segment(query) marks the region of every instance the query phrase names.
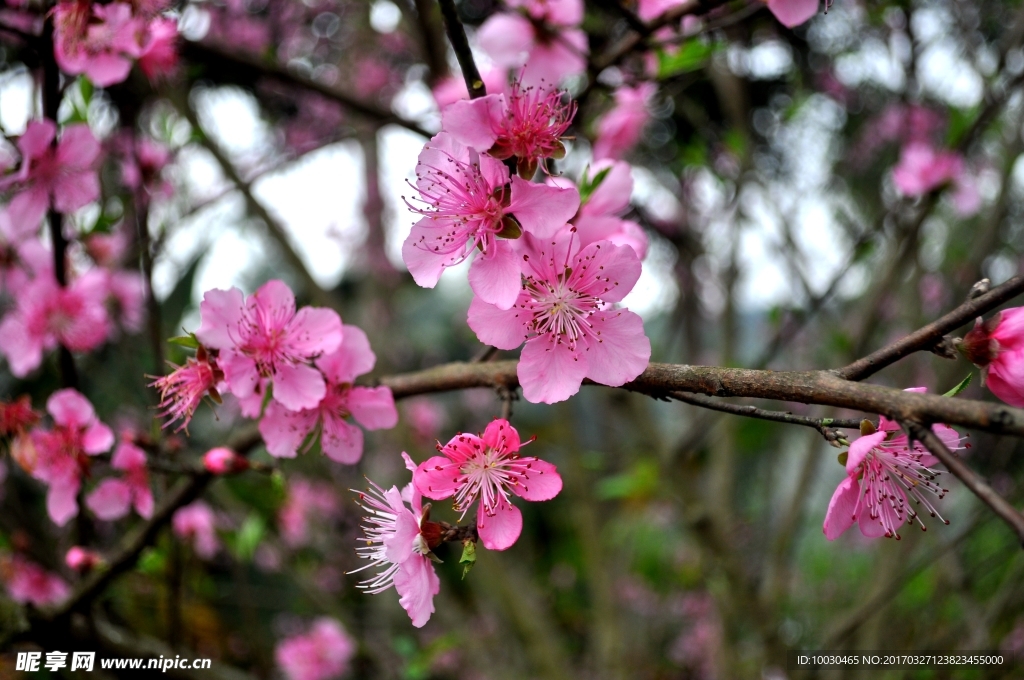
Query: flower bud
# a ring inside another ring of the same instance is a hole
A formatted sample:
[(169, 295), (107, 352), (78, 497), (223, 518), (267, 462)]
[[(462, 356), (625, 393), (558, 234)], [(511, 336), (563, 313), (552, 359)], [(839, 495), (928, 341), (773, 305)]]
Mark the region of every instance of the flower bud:
[(961, 353), (970, 361), (978, 367), (986, 367), (997, 357), (1000, 349), (999, 343), (993, 336), (1001, 321), (1002, 313), (998, 313), (985, 322), (979, 317), (976, 321), (974, 328), (966, 334), (958, 348)]
[(249, 468), (249, 461), (226, 447), (217, 447), (207, 452), (204, 456), (204, 466), (207, 471), (216, 475), (221, 475), (244, 471)]
[(99, 554), (86, 548), (79, 546), (74, 546), (68, 550), (65, 559), (67, 566), (73, 570), (82, 573), (87, 573), (102, 563), (102, 559)]

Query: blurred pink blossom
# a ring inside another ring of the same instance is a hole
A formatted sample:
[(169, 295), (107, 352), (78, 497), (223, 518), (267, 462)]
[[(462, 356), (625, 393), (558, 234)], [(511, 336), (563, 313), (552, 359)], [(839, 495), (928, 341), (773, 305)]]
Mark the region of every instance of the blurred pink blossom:
[(313, 517), (322, 520), (327, 520), (337, 515), (339, 507), (336, 495), (332, 487), (328, 484), (313, 482), (300, 478), (294, 478), (289, 481), (287, 497), (278, 514), (278, 525), (282, 539), (289, 547), (296, 548), (308, 543), (309, 537), (308, 529), (310, 521)]
[(110, 521), (123, 518), (133, 506), (140, 517), (147, 519), (153, 515), (153, 496), (149, 484), (145, 451), (129, 441), (122, 441), (115, 451), (111, 460), (111, 468), (125, 472), (119, 479), (109, 478), (102, 481), (86, 498), (86, 504), (95, 515), (103, 520)]
[(608, 158), (615, 159), (620, 158), (633, 148), (640, 139), (644, 128), (650, 117), (647, 104), (657, 91), (656, 83), (645, 82), (635, 87), (624, 86), (617, 89), (614, 94), (615, 104), (612, 109), (602, 116), (597, 123), (597, 134), (594, 142), (593, 153), (596, 160)]
[(131, 4), (117, 2), (106, 5), (75, 0), (61, 0), (54, 11), (54, 51), (57, 62), (61, 69), (71, 75), (85, 74), (96, 86), (105, 87), (124, 81), (129, 74), (133, 60), (139, 57), (142, 51), (140, 40), (145, 30), (145, 22), (133, 16)]
[(903, 147), (899, 163), (894, 168), (892, 172), (893, 179), (900, 192), (908, 196), (920, 196), (957, 178), (963, 170), (963, 161), (961, 156), (954, 152), (938, 150), (924, 142), (911, 142)]
[(67, 583), (60, 577), (47, 571), (37, 564), (18, 555), (13, 555), (0, 561), (0, 569), (9, 595), (15, 602), (31, 604), (38, 607), (52, 606), (62, 603), (70, 594), (70, 589)]
[(325, 618), (316, 619), (308, 633), (287, 638), (279, 642), (275, 651), (275, 659), (288, 680), (330, 680), (347, 673), (349, 662), (356, 652), (356, 644), (335, 619)]
[(202, 501), (196, 501), (191, 504), (181, 508), (174, 513), (172, 520), (172, 528), (176, 536), (184, 540), (190, 540), (197, 555), (204, 559), (211, 559), (220, 547), (215, 530), (215, 518), (213, 512), (207, 504)]
[(585, 72), (589, 47), (586, 34), (577, 28), (583, 17), (583, 4), (581, 0), (515, 0), (507, 3), (510, 7), (521, 11), (513, 13), (495, 13), (478, 28), (477, 37), (483, 50), (502, 68), (521, 69), (520, 78), (524, 84), (556, 86), (564, 79)]

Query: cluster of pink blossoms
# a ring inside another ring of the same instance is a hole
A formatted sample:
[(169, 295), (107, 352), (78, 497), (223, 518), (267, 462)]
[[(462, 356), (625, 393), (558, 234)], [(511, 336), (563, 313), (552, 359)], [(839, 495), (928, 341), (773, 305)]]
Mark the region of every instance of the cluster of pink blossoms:
[(357, 651), (357, 645), (336, 620), (323, 617), (314, 621), (308, 632), (286, 638), (277, 644), (274, 657), (288, 680), (330, 680), (344, 674), (347, 670), (351, 659)]
[(282, 281), (272, 279), (247, 298), (237, 289), (207, 291), (200, 306), (201, 326), (194, 334), (199, 344), (196, 356), (152, 384), (161, 391), (161, 406), (170, 423), (181, 420), (180, 429), (186, 427), (196, 408), (207, 394), (219, 402), (222, 392), (236, 396), (244, 416), (260, 419), (259, 428), (271, 456), (293, 458), (311, 435), (319, 438), (322, 452), (334, 461), (352, 465), (363, 456), (363, 431), (348, 421), (349, 416), (368, 430), (391, 428), (397, 423), (397, 411), (389, 388), (353, 386), (355, 378), (372, 370), (376, 360), (365, 333), (355, 326), (343, 325), (338, 314), (331, 309), (307, 307), (297, 310), (293, 293)]
[[(31, 121), (16, 144), (21, 156), (20, 167), (0, 179), (0, 191), (10, 194), (10, 200), (0, 210), (0, 292), (14, 300), (13, 306), (0, 323), (0, 352), (6, 357), (14, 376), (25, 377), (42, 363), (45, 354), (61, 345), (74, 352), (91, 351), (119, 333), (118, 327), (133, 333), (140, 329), (143, 315), (144, 284), (140, 273), (123, 267), (127, 262), (126, 243), (97, 250), (86, 248), (95, 265), (82, 271), (69, 271), (67, 285), (59, 285), (54, 270), (54, 255), (40, 239), (40, 227), (48, 210), (64, 215), (76, 211), (101, 197), (97, 169), (101, 146), (86, 124), (67, 125), (57, 140), (57, 127), (51, 120)], [(102, 240), (107, 235), (93, 234), (89, 240)]]
[(460, 433), (439, 449), (443, 456), (435, 456), (417, 466), (406, 453), (401, 454), (414, 478), (401, 492), (395, 485), (386, 491), (371, 481), (369, 490), (360, 494), (361, 505), (368, 514), (363, 527), (365, 545), (356, 550), (369, 563), (360, 569), (375, 568), (378, 572), (359, 586), (369, 593), (380, 593), (394, 586), (400, 597), (399, 601), (416, 627), (424, 626), (434, 611), (433, 596), (439, 592), (440, 582), (432, 566), (433, 550), (444, 540), (442, 524), (430, 521), (430, 505), (422, 502), (424, 496), (436, 500), (454, 498), (454, 510), (463, 516), (477, 504), (476, 535), (487, 549), (504, 550), (512, 547), (522, 531), (521, 511), (511, 503), (511, 494), (531, 502), (550, 500), (561, 491), (562, 481), (554, 465), (534, 457), (520, 456), (522, 442), (516, 429), (501, 418), (489, 423), (482, 436)]
[[(930, 515), (947, 524), (933, 503), (949, 492), (936, 482), (939, 472), (931, 469), (938, 461), (917, 441), (910, 447), (907, 434), (899, 433), (900, 425), (880, 415), (878, 428), (862, 426), (862, 436), (850, 445), (845, 464), (847, 475), (837, 487), (829, 504), (823, 527), (826, 538), (833, 541), (856, 522), (862, 534), (870, 538), (885, 536), (900, 539), (899, 531), (900, 525), (918, 523), (922, 530), (926, 528), (918, 513), (908, 501), (920, 506)], [(937, 424), (931, 428), (951, 451), (965, 448), (958, 433), (947, 425)], [(926, 392), (925, 387), (907, 389), (911, 392)]]
[(133, 63), (137, 62), (145, 75), (152, 79), (170, 75), (177, 67), (177, 23), (159, 14), (171, 4), (168, 0), (139, 0), (102, 4), (88, 0), (61, 0), (53, 10), (54, 24), (54, 50), (57, 63), (64, 72), (73, 75), (83, 74), (99, 87), (107, 87), (124, 81), (128, 76)]
[[(638, 280), (647, 243), (640, 226), (619, 217), (627, 209), (632, 185), (628, 164), (603, 161), (581, 179), (587, 201), (581, 205), (581, 191), (565, 178), (549, 177), (544, 183), (531, 181), (538, 167), (565, 154), (562, 139), (576, 109), (558, 92), (513, 83), (508, 92), (450, 104), (442, 113), (442, 131), (429, 141), (418, 159), (415, 186), (420, 207), (409, 206), (422, 216), (403, 245), (403, 259), (417, 284), (433, 288), (445, 269), (476, 255), (469, 269), (469, 283), (475, 294), (467, 321), (482, 342), (511, 351), (526, 342), (518, 370), (524, 396), (528, 401), (554, 403), (576, 394), (584, 378), (616, 387), (636, 378), (647, 366), (651, 348), (638, 315), (616, 307)], [(511, 175), (504, 161), (514, 159), (518, 175)]]
[[(15, 411), (17, 422), (2, 433), (11, 438), (11, 456), (23, 469), (48, 487), (47, 510), (52, 520), (59, 525), (64, 525), (79, 512), (77, 497), (84, 477), (90, 474), (91, 459), (112, 450), (115, 440), (114, 432), (98, 419), (90, 402), (74, 389), (66, 388), (53, 393), (47, 401), (47, 411), (54, 422), (51, 428), (38, 427), (39, 415), (24, 409), (25, 404), (5, 406), (4, 411)], [(86, 497), (86, 505), (100, 519), (110, 521), (126, 516), (132, 507), (144, 518), (150, 517), (153, 510), (153, 497), (149, 484), (145, 452), (133, 443), (130, 433), (124, 433), (110, 461), (110, 467), (121, 476), (102, 480)]]

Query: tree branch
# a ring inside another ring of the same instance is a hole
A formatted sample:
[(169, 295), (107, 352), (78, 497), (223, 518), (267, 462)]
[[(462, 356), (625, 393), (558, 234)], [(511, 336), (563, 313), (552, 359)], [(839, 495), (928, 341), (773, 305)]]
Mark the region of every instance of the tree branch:
[(202, 64), (207, 68), (203, 75), (225, 82), (237, 82), (241, 80), (255, 80), (259, 77), (269, 77), (316, 92), (343, 105), (350, 110), (381, 124), (395, 124), (429, 139), (432, 135), (415, 122), (360, 100), (330, 86), (276, 64), (269, 63), (248, 55), (232, 53), (206, 43), (184, 41), (181, 47), (181, 55), (191, 61)]
[(471, 99), (479, 98), (486, 95), (486, 88), (478, 70), (462, 24), (460, 20), (453, 0), (439, 0), (448, 39), (455, 52)]
[[(652, 363), (638, 378), (622, 387), (628, 390), (663, 399), (675, 392), (688, 392), (721, 397), (745, 397), (823, 405), (852, 409), (870, 414), (881, 414), (895, 420), (913, 420), (930, 423), (938, 422), (1001, 434), (1024, 436), (1024, 410), (994, 403), (908, 392), (888, 387), (847, 381), (829, 371), (777, 371)], [(450, 363), (422, 371), (383, 377), (378, 383), (391, 389), (396, 399), (422, 394), (477, 387), (513, 387), (519, 385), (516, 360), (483, 363)]]
[(916, 422), (907, 420), (900, 423), (903, 428), (910, 436), (919, 441), (955, 476), (962, 481), (964, 485), (1015, 531), (1020, 542), (1024, 547), (1024, 516), (1005, 499), (996, 492), (979, 476), (957, 457), (953, 453), (932, 430)]
[(1016, 276), (980, 296), (969, 300), (941, 318), (896, 342), (854, 362), (838, 370), (837, 375), (847, 380), (859, 381), (877, 372), (914, 352), (931, 349), (939, 343), (944, 335), (955, 330), (986, 312), (1015, 297), (1024, 291), (1024, 277)]

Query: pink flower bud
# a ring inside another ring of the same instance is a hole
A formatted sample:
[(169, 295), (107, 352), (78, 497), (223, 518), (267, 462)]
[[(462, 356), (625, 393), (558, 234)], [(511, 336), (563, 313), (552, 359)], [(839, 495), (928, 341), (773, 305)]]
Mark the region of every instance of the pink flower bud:
[(989, 390), (1000, 399), (1013, 406), (1024, 407), (1024, 307), (1005, 309), (986, 321), (979, 320), (971, 331), (965, 336), (960, 348), (965, 357), (984, 369), (985, 383)]
[(229, 448), (223, 447), (217, 447), (207, 452), (204, 457), (204, 466), (207, 471), (213, 474), (218, 475), (228, 474), (246, 470), (249, 466), (248, 460), (240, 456)]
[(81, 546), (74, 546), (67, 552), (65, 560), (68, 567), (77, 572), (86, 573), (101, 564), (102, 560), (101, 556), (97, 553)]

